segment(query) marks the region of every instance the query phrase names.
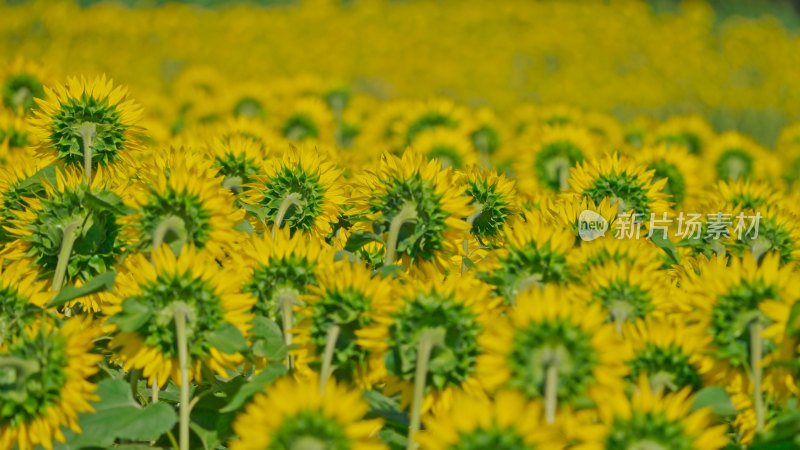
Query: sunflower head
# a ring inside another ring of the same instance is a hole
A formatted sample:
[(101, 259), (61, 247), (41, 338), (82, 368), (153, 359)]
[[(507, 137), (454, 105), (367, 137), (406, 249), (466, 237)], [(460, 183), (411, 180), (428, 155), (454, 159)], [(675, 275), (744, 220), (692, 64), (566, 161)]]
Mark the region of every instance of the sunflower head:
[(495, 170), (482, 170), (476, 166), (470, 166), (458, 174), (458, 184), (467, 186), (464, 195), (470, 196), (471, 204), (475, 210), (466, 220), (472, 224), (471, 232), (474, 237), (482, 242), (491, 244), (501, 241), (505, 224), (520, 214), (516, 189), (513, 181)]
[(665, 144), (669, 145), (676, 144), (688, 148), (689, 152), (693, 154), (703, 154), (709, 144), (715, 135), (714, 130), (705, 119), (699, 116), (676, 116), (668, 119), (655, 128), (646, 141), (649, 144)]
[(239, 276), (229, 270), (221, 269), (211, 253), (188, 246), (178, 257), (165, 245), (152, 251), (149, 258), (141, 253), (129, 256), (122, 265), (115, 281), (113, 308), (109, 308), (109, 323), (114, 325), (117, 331), (110, 344), (125, 370), (143, 369), (143, 376), (153, 381), (155, 377), (163, 384), (170, 376), (175, 383), (180, 383), (177, 336), (176, 316), (181, 313), (185, 320), (189, 356), (191, 360), (189, 371), (189, 378), (204, 379), (214, 375), (227, 376), (226, 368), (232, 368), (242, 361), (241, 350), (218, 346), (221, 336), (229, 336), (246, 345), (243, 336), (249, 330), (251, 317), (250, 310), (255, 302), (254, 297), (238, 289)]
[(373, 437), (382, 429), (381, 419), (365, 419), (370, 406), (363, 398), (360, 390), (350, 390), (332, 381), (328, 382), (322, 394), (317, 380), (297, 381), (291, 378), (282, 378), (269, 387), (265, 393), (258, 394), (233, 423), (233, 429), (238, 437), (229, 443), (232, 450), (259, 450), (267, 448), (282, 448), (286, 449), (301, 448), (328, 449), (383, 450), (389, 448)]
[(777, 156), (748, 137), (736, 132), (726, 132), (712, 141), (705, 156), (707, 163), (715, 168), (718, 179), (736, 181), (740, 179), (767, 178), (777, 177), (780, 170), (780, 163)]
[(6, 111), (0, 110), (0, 146), (4, 147), (2, 154), (3, 162), (6, 163), (12, 158), (27, 156), (25, 148), (36, 143), (36, 139), (28, 122), (28, 118), (24, 116), (20, 116)]
[(38, 64), (22, 58), (17, 58), (3, 69), (0, 73), (0, 95), (3, 105), (14, 112), (23, 115), (27, 113), (36, 106), (36, 99), (45, 98), (45, 86), (51, 82), (49, 74)]
[(457, 169), (461, 169), (468, 165), (477, 164), (478, 160), (477, 156), (467, 136), (459, 130), (447, 128), (438, 127), (425, 130), (417, 133), (411, 142), (409, 147), (431, 159), (437, 159), (441, 162), (443, 167), (452, 167)]
[(312, 97), (293, 99), (293, 103), (286, 108), (284, 113), (275, 116), (277, 130), (282, 137), (290, 141), (301, 141), (308, 140), (326, 142), (332, 141), (334, 126), (334, 117), (327, 105), (320, 99)]
[(262, 143), (254, 139), (238, 135), (234, 135), (227, 138), (218, 138), (213, 140), (207, 151), (208, 155), (213, 161), (213, 167), (218, 169), (218, 175), (223, 177), (223, 185), (236, 194), (240, 194), (244, 185), (253, 181), (253, 177), (260, 173), (262, 162), (267, 158)]
[(668, 145), (664, 143), (654, 146), (647, 146), (636, 153), (634, 159), (636, 163), (645, 164), (649, 170), (655, 170), (653, 181), (658, 181), (662, 179), (668, 180), (661, 191), (668, 196), (669, 201), (678, 206), (684, 203), (687, 197), (692, 198), (696, 196), (698, 184), (702, 183), (702, 173), (699, 169), (700, 163), (696, 155), (691, 154), (686, 147), (679, 145)]
[(252, 182), (244, 186), (246, 193), (242, 200), (260, 210), (263, 222), (254, 221), (256, 225), (268, 227), (287, 227), (293, 232), (311, 233), (318, 237), (325, 237), (332, 232), (332, 224), (337, 221), (345, 200), (345, 191), (340, 179), (341, 171), (333, 162), (312, 147), (293, 148), (282, 157), (267, 161), (262, 170), (263, 175), (255, 175)]
[(46, 97), (38, 101), (39, 109), (35, 111), (32, 124), (40, 139), (40, 150), (44, 157), (52, 161), (57, 161), (66, 166), (84, 167), (87, 155), (91, 156), (92, 169), (111, 166), (127, 157), (126, 153), (140, 151), (142, 144), (141, 136), (142, 131), (137, 125), (142, 115), (141, 107), (128, 97), (127, 90), (121, 86), (114, 87), (112, 81), (102, 77), (89, 80), (83, 78), (69, 78), (66, 84), (58, 84), (53, 89), (45, 88)]
[(549, 126), (535, 132), (522, 142), (532, 142), (532, 148), (527, 149), (515, 158), (518, 162), (515, 169), (523, 189), (533, 190), (538, 187), (555, 192), (561, 191), (569, 188), (569, 182), (570, 170), (583, 161), (591, 158), (600, 153), (597, 140), (587, 128), (575, 125), (566, 125), (562, 126)]
[(38, 317), (37, 313), (44, 307), (52, 295), (44, 291), (44, 283), (36, 280), (36, 272), (32, 269), (27, 261), (9, 263), (0, 273), (0, 349), (4, 346), (7, 337), (12, 337), (29, 325)]

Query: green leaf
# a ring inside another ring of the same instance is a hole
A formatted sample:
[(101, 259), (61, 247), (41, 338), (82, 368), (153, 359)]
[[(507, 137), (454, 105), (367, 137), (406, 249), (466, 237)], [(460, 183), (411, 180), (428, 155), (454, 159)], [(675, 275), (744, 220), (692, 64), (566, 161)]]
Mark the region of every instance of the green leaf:
[(253, 234), (255, 231), (250, 222), (246, 220), (244, 220), (238, 224), (234, 227), (235, 230), (245, 232), (249, 234)]
[(713, 413), (722, 416), (732, 416), (738, 413), (725, 389), (719, 386), (712, 386), (700, 390), (695, 397), (691, 409), (693, 411), (701, 409), (705, 407), (710, 407)]
[(18, 190), (32, 189), (35, 185), (41, 185), (43, 180), (52, 185), (56, 185), (56, 166), (54, 163), (43, 168), (27, 179), (19, 183), (16, 188)]
[(140, 328), (153, 314), (146, 305), (132, 298), (128, 298), (122, 302), (122, 311), (114, 315), (107, 320), (108, 323), (116, 324), (121, 330), (131, 332)]
[(240, 388), (232, 397), (225, 407), (219, 410), (220, 413), (225, 413), (237, 410), (242, 406), (255, 394), (262, 392), (278, 378), (286, 373), (286, 367), (282, 364), (270, 364), (263, 370)]
[(120, 379), (107, 379), (100, 382), (96, 394), (102, 397), (100, 401), (92, 404), (96, 413), (82, 413), (79, 417), (79, 424), (83, 432), (67, 442), (65, 448), (81, 448), (93, 446), (109, 447), (117, 438), (135, 441), (147, 441), (154, 440), (171, 429), (176, 422), (176, 415), (174, 409), (166, 403), (159, 403), (143, 408), (133, 399), (129, 385)]
[(354, 252), (356, 251), (368, 243), (373, 242), (382, 242), (381, 237), (374, 233), (363, 231), (358, 231), (351, 234), (348, 239), (344, 249), (349, 252)]
[(245, 211), (250, 214), (258, 218), (262, 222), (266, 222), (266, 220), (269, 216), (268, 211), (266, 208), (248, 204), (243, 204), (242, 206)]
[(272, 360), (280, 360), (286, 357), (286, 355), (290, 348), (285, 344), (283, 334), (280, 328), (275, 322), (264, 317), (256, 317), (253, 322), (253, 327), (250, 332), (253, 337), (253, 342), (252, 351), (255, 356)]
[(363, 390), (363, 396), (370, 406), (368, 417), (372, 418), (377, 417), (383, 418), (385, 423), (389, 426), (402, 429), (408, 427), (409, 423), (409, 418), (407, 413), (400, 410), (399, 404), (395, 399), (389, 398), (377, 391), (371, 390)]
[(111, 212), (117, 215), (126, 215), (134, 213), (135, 209), (125, 205), (120, 197), (111, 191), (87, 191), (85, 194), (85, 200), (88, 206), (99, 210), (103, 210)]
[(663, 230), (656, 230), (650, 237), (651, 241), (663, 250), (670, 258), (674, 264), (678, 264), (680, 261), (680, 257), (677, 252), (673, 243), (669, 239), (669, 238)]
[(373, 272), (373, 276), (375, 275), (379, 275), (383, 278), (396, 278), (400, 276), (406, 270), (404, 266), (400, 265), (389, 265), (387, 266), (383, 266), (377, 269)]
[(107, 272), (97, 276), (82, 286), (78, 287), (72, 286), (68, 286), (63, 289), (48, 302), (47, 307), (58, 307), (72, 300), (99, 292), (108, 291), (113, 290), (114, 281), (116, 276), (116, 272)]
[(244, 336), (240, 330), (232, 324), (226, 323), (210, 333), (207, 337), (207, 341), (214, 347), (220, 351), (227, 354), (240, 353), (246, 352), (249, 348)]

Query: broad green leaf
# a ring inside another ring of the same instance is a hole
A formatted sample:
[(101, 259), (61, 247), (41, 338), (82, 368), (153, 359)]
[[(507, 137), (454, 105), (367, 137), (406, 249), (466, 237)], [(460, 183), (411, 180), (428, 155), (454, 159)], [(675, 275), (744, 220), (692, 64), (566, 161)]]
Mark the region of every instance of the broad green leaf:
[(381, 242), (381, 237), (374, 233), (367, 232), (363, 231), (358, 231), (353, 233), (349, 236), (346, 244), (344, 250), (350, 252), (354, 252), (356, 251), (368, 243), (373, 242)]
[(655, 230), (650, 238), (652, 242), (662, 249), (670, 258), (674, 264), (678, 264), (680, 261), (680, 257), (677, 252), (674, 245), (662, 230)]
[(387, 266), (383, 266), (377, 269), (373, 272), (373, 276), (375, 275), (379, 275), (384, 278), (395, 278), (400, 276), (406, 270), (404, 266), (400, 265), (389, 265)]
[(116, 272), (107, 272), (97, 276), (82, 286), (78, 287), (72, 286), (65, 287), (48, 302), (47, 307), (58, 307), (72, 300), (99, 292), (108, 291), (113, 290), (114, 281), (116, 276)]
[(116, 324), (121, 330), (131, 332), (136, 330), (149, 320), (152, 315), (152, 313), (146, 305), (132, 298), (129, 298), (122, 302), (122, 311), (114, 315), (107, 320), (107, 323)]
[(220, 351), (227, 354), (231, 354), (239, 352), (246, 352), (249, 347), (241, 331), (236, 327), (230, 323), (226, 323), (210, 333), (207, 337), (208, 342), (214, 347)]
[(135, 209), (125, 205), (120, 197), (112, 192), (108, 191), (93, 191), (89, 192), (86, 192), (85, 200), (89, 206), (102, 210), (106, 210), (118, 215), (126, 215), (135, 212)]
[(289, 348), (285, 343), (283, 334), (281, 330), (275, 322), (263, 317), (256, 317), (253, 322), (254, 327), (250, 330), (253, 340), (252, 352), (255, 356), (263, 358), (273, 361), (285, 358)]
[(701, 409), (705, 407), (710, 407), (713, 413), (722, 416), (731, 416), (738, 413), (725, 389), (719, 386), (712, 386), (700, 390), (696, 395), (693, 403), (691, 409), (693, 411)]

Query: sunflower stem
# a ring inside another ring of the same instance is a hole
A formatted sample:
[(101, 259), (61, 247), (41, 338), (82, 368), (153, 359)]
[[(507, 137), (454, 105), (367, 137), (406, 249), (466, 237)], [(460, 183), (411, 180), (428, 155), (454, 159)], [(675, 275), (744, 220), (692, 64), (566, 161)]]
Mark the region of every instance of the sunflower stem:
[[(292, 335), (289, 330), (293, 327), (293, 305), (295, 301), (295, 295), (288, 293), (284, 293), (279, 297), (279, 301), (282, 313), (282, 321), (285, 345), (288, 347), (292, 345)], [(293, 365), (292, 356), (287, 354), (285, 363), (287, 370), (291, 370)]]
[(157, 374), (153, 376), (153, 380), (152, 384), (151, 389), (152, 398), (151, 403), (156, 404), (159, 400), (159, 389), (158, 378)]
[(20, 115), (24, 115), (24, 101), (31, 93), (30, 89), (23, 86), (15, 91), (11, 98), (11, 103), (16, 107), (14, 112)]
[(560, 361), (559, 353), (555, 350), (548, 351), (544, 361), (546, 368), (545, 373), (544, 400), (545, 418), (547, 424), (552, 424), (555, 420), (557, 405), (558, 379), (558, 369)]
[(78, 132), (81, 138), (84, 157), (84, 167), (87, 181), (90, 185), (92, 181), (92, 160), (93, 156), (92, 145), (93, 141), (96, 136), (96, 132), (97, 124), (90, 122), (85, 122), (79, 126)]
[(138, 396), (138, 382), (140, 378), (140, 371), (136, 369), (132, 369), (129, 375), (129, 380), (131, 389), (131, 393), (135, 401)]
[(174, 309), (174, 317), (176, 329), (180, 376), (180, 408), (179, 415), (180, 419), (179, 432), (179, 446), (180, 450), (189, 450), (189, 424), (190, 402), (190, 390), (188, 372), (188, 351), (186, 322), (187, 320), (187, 311), (180, 307)]
[(280, 229), (283, 223), (286, 214), (291, 207), (294, 206), (301, 210), (302, 210), (302, 206), (301, 201), (302, 199), (301, 194), (293, 192), (287, 195), (283, 200), (279, 207), (273, 227), (272, 234), (274, 238), (276, 230)]
[(761, 391), (762, 377), (762, 368), (760, 367), (763, 350), (763, 345), (761, 333), (763, 328), (760, 321), (756, 319), (750, 325), (750, 361), (752, 372), (753, 394), (753, 401), (756, 417), (756, 432), (760, 433), (764, 431), (765, 419), (765, 411), (763, 395)]
[(327, 333), (320, 375), (320, 395), (324, 394), (325, 386), (333, 371), (332, 363), (337, 341), (340, 331), (340, 327), (337, 325), (332, 325), (329, 329)]
[(185, 222), (179, 217), (171, 214), (160, 221), (153, 232), (153, 238), (152, 245), (153, 249), (157, 251), (164, 242), (165, 238), (171, 233), (177, 237), (176, 242), (180, 243), (180, 248), (185, 244), (188, 236), (186, 229)]
[(68, 224), (64, 227), (61, 245), (52, 284), (52, 291), (57, 292), (61, 290), (65, 279), (69, 261), (74, 243), (76, 239), (80, 225), (78, 221), (75, 221)]
[(414, 221), (418, 218), (415, 204), (411, 203), (405, 203), (397, 214), (391, 219), (386, 246), (386, 251), (383, 263), (384, 266), (388, 266), (394, 263), (397, 244), (401, 227), (406, 223)]
[(425, 330), (419, 335), (417, 343), (418, 347), (417, 349), (416, 368), (414, 382), (414, 393), (408, 433), (407, 445), (406, 450), (416, 450), (418, 446), (414, 439), (417, 431), (419, 431), (421, 423), (421, 411), (426, 385), (429, 361), (433, 348), (443, 342), (444, 338), (444, 330), (439, 328)]

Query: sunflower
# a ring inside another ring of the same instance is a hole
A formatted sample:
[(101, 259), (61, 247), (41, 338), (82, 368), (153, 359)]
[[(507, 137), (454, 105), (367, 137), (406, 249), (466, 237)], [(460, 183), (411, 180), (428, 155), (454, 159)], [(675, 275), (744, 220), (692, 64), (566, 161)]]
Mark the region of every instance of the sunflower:
[(658, 181), (654, 180), (655, 170), (648, 170), (646, 166), (634, 163), (618, 154), (612, 154), (596, 160), (577, 165), (570, 175), (571, 194), (580, 197), (591, 198), (597, 205), (605, 198), (609, 198), (612, 205), (618, 202), (620, 214), (632, 212), (649, 217), (651, 213), (661, 213), (669, 210), (669, 205), (663, 190), (668, 180), (664, 178)]
[(593, 267), (579, 282), (571, 286), (570, 295), (582, 302), (590, 304), (597, 303), (601, 305), (606, 313), (607, 321), (614, 322), (618, 333), (622, 334), (624, 322), (649, 317), (661, 317), (686, 308), (672, 298), (672, 290), (668, 280), (658, 268), (629, 263), (625, 261), (611, 261), (605, 264)]
[(700, 171), (700, 161), (697, 156), (690, 153), (686, 147), (679, 145), (668, 145), (663, 143), (655, 146), (647, 146), (636, 153), (633, 159), (635, 163), (647, 165), (648, 170), (655, 170), (654, 181), (667, 180), (662, 192), (667, 195), (670, 202), (677, 206), (684, 204), (684, 202), (694, 200), (699, 194), (699, 188), (704, 184), (702, 179), (703, 172)]
[(241, 201), (260, 209), (263, 216), (263, 222), (250, 218), (255, 226), (279, 228), (285, 225), (293, 232), (309, 232), (322, 239), (332, 233), (332, 224), (337, 221), (346, 199), (344, 187), (340, 179), (341, 172), (331, 160), (311, 147), (301, 147), (287, 152), (280, 158), (273, 159), (266, 162), (260, 174), (253, 176), (253, 182), (243, 186), (246, 191)]
[(243, 274), (240, 290), (257, 298), (254, 308), (255, 315), (275, 321), (280, 317), (281, 303), (284, 298), (291, 298), (293, 302), (299, 302), (303, 296), (312, 292), (308, 289), (317, 284), (316, 278), (318, 270), (332, 263), (334, 259), (334, 250), (322, 241), (312, 237), (298, 233), (291, 236), (288, 230), (283, 229), (275, 233), (274, 238), (269, 232), (263, 237), (254, 236), (243, 243), (237, 255), (235, 264)]
[(612, 240), (610, 232), (613, 228), (618, 214), (619, 204), (611, 204), (610, 198), (603, 198), (601, 202), (597, 205), (591, 198), (577, 198), (571, 195), (559, 194), (559, 195), (546, 199), (541, 206), (542, 213), (551, 226), (572, 231), (577, 241), (581, 234), (582, 221), (586, 220), (584, 211), (589, 211), (597, 214), (605, 220), (608, 224), (608, 228), (605, 233), (608, 235), (605, 240)]
[[(733, 425), (736, 443), (743, 447), (748, 446), (752, 444), (757, 432), (757, 418), (750, 387), (744, 390), (738, 389), (729, 389), (731, 403), (738, 412), (733, 420), (732, 427)], [(776, 420), (782, 408), (777, 397), (765, 387), (762, 393), (765, 397), (765, 417), (764, 432), (769, 432), (771, 428), (776, 426)]]
[(507, 318), (495, 318), (489, 329), (479, 340), (483, 354), (478, 359), (477, 376), (489, 391), (500, 389), (517, 389), (527, 397), (547, 400), (552, 395), (553, 406), (574, 406), (597, 400), (599, 395), (607, 390), (620, 391), (624, 389), (623, 378), (628, 370), (624, 363), (627, 359), (622, 342), (611, 324), (606, 324), (606, 315), (599, 304), (588, 305), (568, 300), (566, 291), (562, 287), (552, 285), (522, 293), (518, 296), (516, 306), (508, 312)]
[(424, 155), (429, 159), (438, 159), (444, 168), (450, 167), (461, 169), (469, 165), (474, 165), (478, 163), (478, 155), (473, 148), (468, 137), (461, 131), (454, 129), (440, 127), (436, 127), (421, 131), (416, 134), (410, 145), (414, 150)]
[(511, 220), (504, 228), (505, 246), (497, 249), (490, 254), (488, 259), (481, 262), (477, 268), (479, 276), (495, 287), (496, 293), (502, 297), (507, 304), (514, 305), (517, 295), (534, 287), (552, 283), (559, 284), (572, 280), (574, 276), (572, 268), (566, 264), (566, 258), (576, 239), (569, 230), (556, 228), (547, 223), (542, 216), (532, 213), (524, 213), (524, 219)]
[(420, 410), (423, 415), (428, 411), (441, 412), (449, 410), (454, 394), (461, 390), (477, 395), (482, 395), (482, 388), (475, 376), (476, 362), (480, 352), (478, 341), (481, 334), (493, 318), (497, 302), (490, 298), (490, 288), (476, 279), (469, 273), (459, 276), (452, 275), (445, 278), (430, 265), (419, 268), (420, 273), (408, 282), (399, 293), (392, 306), (382, 310), (374, 326), (362, 329), (360, 336), (363, 347), (385, 354), (383, 361), (388, 374), (384, 392), (388, 395), (401, 393), (401, 408), (406, 408), (412, 404), (418, 352), (421, 339), (430, 339), (433, 345)]
[(446, 128), (455, 129), (467, 119), (468, 113), (466, 109), (447, 99), (437, 99), (424, 102), (419, 102), (407, 106), (403, 115), (393, 125), (392, 133), (395, 137), (394, 144), (395, 148), (403, 149), (411, 145), (418, 133), (428, 130), (439, 128)]
[(460, 129), (465, 130), (471, 141), (473, 147), (484, 159), (481, 163), (488, 164), (489, 158), (503, 153), (503, 147), (506, 143), (509, 134), (504, 121), (497, 117), (493, 111), (489, 108), (484, 107), (474, 111), (464, 123), (460, 125)]
[(93, 340), (101, 334), (98, 327), (87, 320), (76, 317), (57, 325), (49, 319), (44, 325), (40, 322), (32, 323), (13, 335), (7, 344), (0, 343), (0, 357), (3, 361), (0, 371), (1, 378), (0, 385), (0, 448), (6, 449), (17, 448), (21, 450), (33, 449), (39, 445), (49, 450), (53, 448), (53, 439), (63, 443), (65, 438), (61, 430), (62, 425), (77, 433), (81, 432), (78, 423), (78, 413), (94, 411), (88, 402), (100, 400), (93, 392), (97, 387), (87, 380), (98, 371), (98, 363), (103, 359), (102, 355), (92, 354)]
[(659, 392), (651, 388), (651, 382), (643, 374), (637, 382), (635, 392), (629, 397), (622, 393), (611, 396), (599, 405), (600, 416), (607, 429), (603, 444), (606, 448), (666, 448), (680, 450), (708, 450), (724, 448), (728, 441), (725, 425), (714, 425), (713, 417), (710, 408), (691, 411), (693, 400), (690, 386), (673, 393)]
[(730, 252), (738, 256), (742, 256), (747, 253), (751, 253), (759, 257), (766, 252), (772, 251), (778, 253), (782, 264), (800, 260), (800, 225), (798, 225), (798, 218), (793, 211), (793, 203), (784, 201), (779, 201), (759, 210), (733, 210), (729, 227), (730, 238), (723, 241)]
[[(772, 252), (765, 255), (759, 265), (752, 255), (727, 258), (718, 257), (700, 262), (697, 271), (689, 271), (681, 282), (685, 300), (693, 310), (685, 317), (702, 327), (712, 338), (709, 350), (702, 358), (701, 370), (703, 374), (716, 383), (736, 389), (746, 389), (753, 341), (752, 330), (769, 329), (772, 321), (759, 310), (764, 302), (787, 302), (795, 298), (800, 289), (800, 280), (796, 277), (794, 264), (780, 265), (780, 256)], [(764, 355), (768, 354), (776, 348), (773, 340), (759, 333)]]
[(384, 450), (389, 448), (375, 437), (382, 427), (381, 419), (365, 419), (370, 406), (363, 398), (360, 390), (351, 390), (330, 380), (322, 394), (314, 380), (300, 381), (289, 378), (281, 378), (263, 393), (257, 394), (245, 411), (234, 420), (233, 429), (238, 437), (230, 442), (231, 450), (259, 450), (267, 448), (319, 448), (363, 450)]
[(467, 231), (471, 226), (464, 220), (472, 211), (469, 206), (469, 197), (462, 195), (466, 187), (455, 185), (451, 171), (443, 170), (437, 161), (428, 161), (424, 156), (412, 151), (406, 151), (402, 157), (384, 154), (375, 170), (364, 173), (357, 179), (348, 213), (354, 223), (352, 231), (372, 232), (381, 237), (388, 233), (388, 239), (383, 240), (387, 245), (387, 263), (392, 264), (398, 257), (407, 266), (429, 260), (442, 269), (448, 267), (450, 256), (457, 254), (462, 243), (468, 236)]
[(213, 160), (212, 166), (218, 170), (217, 176), (223, 177), (222, 185), (237, 195), (242, 193), (243, 186), (252, 182), (255, 176), (261, 173), (261, 166), (267, 156), (262, 144), (254, 139), (238, 135), (234, 135), (227, 138), (217, 138), (213, 140), (206, 150), (208, 157)]
[[(376, 319), (384, 309), (390, 308), (395, 289), (392, 279), (372, 278), (371, 271), (363, 264), (352, 263), (346, 259), (333, 263), (324, 264), (317, 270), (315, 279), (316, 285), (307, 285), (309, 294), (302, 296), (305, 305), (297, 310), (298, 326), (292, 330), (296, 337), (293, 342), (300, 346), (296, 366), (298, 371), (308, 373), (311, 367), (321, 373), (320, 363), (327, 345), (333, 345), (332, 364), (332, 375), (339, 381), (355, 382), (359, 386), (368, 389), (383, 378), (381, 358), (382, 354), (369, 351), (360, 344), (363, 329), (377, 325)], [(335, 344), (325, 344), (336, 326)]]
[(14, 211), (23, 211), (27, 206), (24, 198), (36, 197), (44, 194), (44, 189), (41, 183), (32, 183), (33, 177), (42, 167), (41, 160), (30, 156), (21, 155), (15, 157), (14, 164), (0, 166), (0, 244), (6, 244), (15, 238), (7, 231), (6, 227), (13, 227)]
[(34, 113), (31, 124), (40, 141), (38, 151), (47, 162), (57, 162), (70, 167), (82, 167), (87, 169), (87, 176), (91, 179), (91, 171), (101, 167), (108, 168), (140, 151), (143, 144), (142, 138), (143, 130), (137, 126), (142, 116), (141, 107), (128, 97), (127, 90), (120, 86), (114, 87), (113, 82), (103, 77), (88, 80), (84, 78), (69, 78), (65, 85), (56, 85), (53, 89), (45, 88), (46, 98), (37, 101), (39, 108)]
[(33, 133), (26, 117), (17, 115), (6, 111), (0, 110), (0, 144), (5, 147), (3, 154), (3, 161), (4, 165), (9, 165), (8, 163), (17, 158), (28, 156), (26, 147), (31, 146), (36, 144), (36, 137)]
[(18, 57), (0, 71), (0, 93), (3, 105), (14, 112), (23, 115), (27, 113), (36, 106), (35, 100), (45, 97), (45, 86), (51, 84), (51, 75), (37, 63)]
[(504, 226), (508, 222), (521, 214), (514, 181), (494, 170), (483, 170), (476, 166), (472, 165), (457, 173), (456, 185), (467, 185), (464, 195), (468, 196), (475, 211), (466, 219), (472, 226), (470, 232), (480, 242), (489, 245), (498, 246), (502, 243)]
[(653, 269), (658, 269), (662, 264), (663, 251), (649, 240), (617, 239), (610, 236), (606, 236), (595, 240), (583, 243), (567, 255), (567, 262), (570, 266), (575, 268), (576, 272), (582, 275), (592, 271), (593, 269), (602, 267), (608, 264), (625, 262), (634, 267), (640, 268), (648, 273), (653, 273)]
[(274, 119), (276, 131), (284, 138), (290, 141), (299, 141), (310, 140), (322, 142), (332, 142), (335, 125), (334, 116), (325, 103), (321, 99), (310, 97), (289, 100), (289, 104), (280, 110), (281, 114), (276, 114)]
[(540, 189), (549, 190), (555, 192), (568, 189), (570, 172), (576, 165), (601, 153), (598, 142), (588, 129), (575, 125), (564, 125), (560, 126), (549, 126), (539, 130), (529, 138), (523, 138), (524, 147), (522, 152), (514, 159), (518, 162), (513, 166), (522, 190), (533, 191)]
[(646, 144), (659, 144), (663, 143), (668, 145), (677, 144), (684, 146), (693, 154), (704, 154), (708, 146), (715, 136), (715, 132), (705, 119), (700, 116), (692, 115), (687, 116), (676, 116), (672, 117), (658, 125), (646, 139)]
[[(102, 273), (112, 270), (124, 253), (125, 242), (120, 235), (120, 227), (117, 223), (120, 213), (118, 205), (122, 203), (118, 195), (119, 187), (103, 170), (99, 171), (89, 185), (81, 171), (75, 169), (55, 170), (55, 182), (41, 179), (43, 192), (39, 197), (22, 197), (26, 209), (12, 212), (13, 216), (5, 230), (16, 239), (5, 246), (6, 258), (13, 259), (29, 258), (38, 271), (40, 278), (54, 278), (59, 260), (59, 254), (65, 243), (72, 246), (63, 279), (67, 285), (84, 283)], [(90, 297), (84, 306), (96, 311), (98, 305)], [(57, 290), (63, 286), (52, 286)]]
[(780, 170), (780, 163), (778, 157), (745, 135), (731, 131), (720, 135), (711, 142), (704, 157), (707, 164), (715, 168), (718, 179), (735, 181), (748, 178), (767, 179), (778, 178)]
[(624, 332), (626, 352), (631, 358), (625, 362), (630, 369), (627, 379), (633, 386), (642, 374), (646, 375), (655, 391), (676, 392), (688, 386), (693, 393), (698, 391), (711, 382), (704, 379), (700, 371), (701, 355), (706, 352), (711, 339), (700, 327), (685, 324), (673, 316), (658, 318), (647, 317), (633, 322), (626, 323)]
[(32, 270), (27, 260), (7, 264), (0, 272), (0, 349), (5, 345), (7, 337), (11, 338), (33, 322), (40, 315), (37, 315), (47, 303), (52, 295), (44, 291), (44, 283), (36, 280), (36, 272)]
[(149, 167), (137, 174), (138, 178), (133, 185), (127, 188), (123, 196), (126, 205), (135, 211), (119, 219), (131, 251), (144, 251), (163, 242), (168, 242), (175, 251), (188, 244), (207, 249), (219, 257), (225, 255), (242, 236), (235, 228), (244, 218), (244, 210), (234, 208), (234, 197), (230, 191), (221, 187), (222, 180), (208, 162), (187, 150), (172, 148), (167, 152), (159, 154)]
[(141, 253), (129, 256), (122, 264), (115, 282), (112, 302), (114, 306), (107, 309), (108, 323), (115, 326), (116, 332), (109, 344), (125, 370), (140, 369), (151, 384), (157, 379), (163, 386), (169, 377), (180, 386), (181, 380), (179, 369), (175, 316), (179, 313), (185, 314), (188, 353), (190, 358), (188, 373), (189, 380), (208, 378), (216, 374), (223, 377), (227, 376), (226, 368), (233, 368), (244, 360), (239, 352), (229, 352), (216, 347), (220, 334), (245, 334), (250, 327), (249, 322), (252, 318), (250, 311), (256, 300), (253, 296), (239, 290), (239, 277), (232, 269), (221, 268), (210, 252), (187, 246), (178, 257), (165, 245), (152, 251), (149, 258)]
[(459, 393), (454, 397), (452, 410), (439, 416), (429, 416), (424, 420), (425, 430), (414, 436), (423, 448), (430, 450), (462, 450), (478, 448), (504, 450), (563, 449), (566, 444), (553, 427), (548, 427), (543, 420), (541, 403), (529, 401), (518, 391), (506, 390), (497, 393), (492, 400)]

